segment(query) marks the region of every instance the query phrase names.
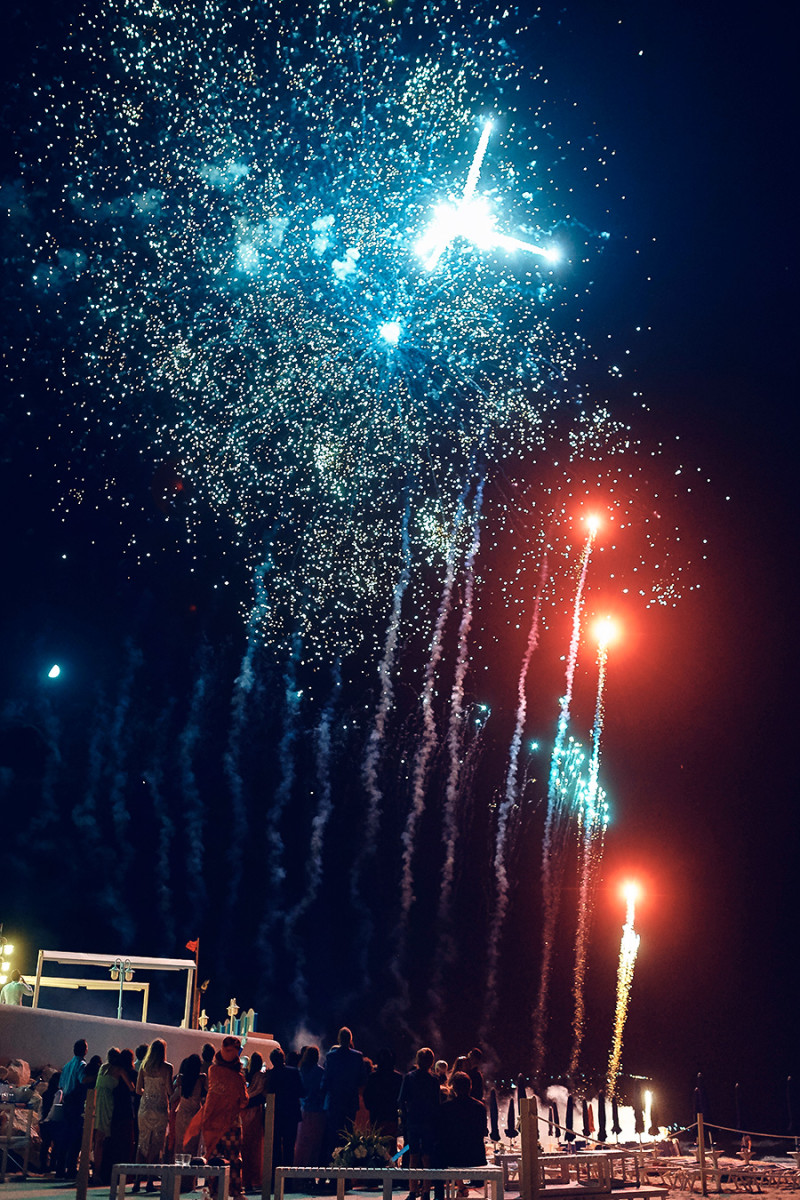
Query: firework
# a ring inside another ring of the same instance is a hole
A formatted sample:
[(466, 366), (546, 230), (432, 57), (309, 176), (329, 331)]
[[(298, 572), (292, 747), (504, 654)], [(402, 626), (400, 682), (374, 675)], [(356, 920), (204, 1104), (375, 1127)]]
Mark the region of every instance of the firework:
[(569, 1069), (570, 1076), (577, 1074), (584, 1031), (586, 958), (591, 924), (594, 887), (603, 847), (603, 838), (608, 822), (608, 812), (603, 791), (598, 782), (601, 736), (603, 723), (605, 678), (609, 643), (615, 635), (615, 627), (607, 620), (597, 624), (595, 629), (598, 645), (598, 680), (588, 781), (582, 800), (580, 815), (580, 845), (578, 919), (575, 943), (573, 1041)]
[[(148, 819), (157, 831), (160, 860), (172, 859), (158, 906), (188, 904), (192, 923), (218, 920), (221, 947), (234, 918), (258, 953), (266, 995), (287, 977), (295, 1001), (313, 1016), (315, 992), (329, 1002), (331, 979), (301, 942), (309, 930), (341, 948), (340, 928), (354, 929), (340, 972), (368, 983), (368, 947), (393, 943), (401, 966), (421, 875), (441, 863), (434, 947), (456, 947), (462, 870), (496, 900), (489, 924), (490, 978), (501, 986), (499, 946), (515, 879), (508, 867), (520, 794), (519, 753), (532, 696), (529, 656), (575, 593), (575, 515), (602, 501), (613, 533), (601, 569), (586, 543), (573, 616), (592, 587), (638, 594), (643, 605), (676, 601), (690, 565), (668, 510), (680, 483), (656, 486), (672, 468), (590, 395), (585, 376), (607, 365), (580, 334), (583, 299), (610, 235), (580, 221), (580, 188), (606, 188), (608, 151), (594, 132), (581, 148), (560, 142), (547, 113), (545, 71), (524, 68), (534, 38), (502, 4), (287, 6), (273, 0), (189, 5), (172, 0), (104, 0), (99, 12), (73, 20), (58, 69), (22, 90), (36, 108), (19, 122), (19, 174), (2, 187), (9, 218), (3, 247), (14, 411), (32, 429), (25, 380), (42, 386), (37, 467), (58, 477), (57, 515), (65, 530), (92, 531), (105, 505), (127, 576), (166, 564), (205, 592), (235, 593), (243, 621), (230, 651), (210, 634), (175, 668), (148, 652), (150, 630), (137, 614), (115, 703), (101, 691), (78, 718), (32, 713), (56, 745), (73, 719), (65, 764), (51, 752), (36, 809), (38, 848), (56, 843), (65, 824), (91, 848), (111, 846), (116, 875), (101, 883), (102, 906), (130, 934), (129, 880)], [(515, 628), (529, 629), (496, 809), (478, 803), (471, 787), (488, 708), (476, 681), (486, 659), (502, 661)], [(575, 624), (548, 792), (544, 910), (558, 893), (559, 845), (579, 817), (586, 755), (567, 735), (578, 632)], [(377, 875), (398, 903), (390, 914), (367, 901)], [(494, 852), (478, 863), (464, 828), (468, 816)], [(210, 902), (220, 861), (229, 882), (222, 903)], [(511, 568), (498, 548), (510, 537), (517, 551)], [(164, 717), (149, 745), (154, 704)]]
[(626, 908), (626, 919), (623, 927), (617, 976), (616, 1005), (612, 1043), (607, 1070), (607, 1094), (613, 1098), (620, 1069), (623, 1033), (628, 1009), (635, 962), (640, 940), (639, 936), (634, 929), (635, 905), (638, 894), (638, 887), (634, 884), (627, 884), (625, 890)]
[(571, 703), (580, 637), (581, 617), (587, 573), (598, 526), (595, 516), (588, 519), (588, 533), (581, 557), (572, 613), (572, 625), (566, 671), (565, 689), (560, 701), (556, 735), (552, 752), (542, 856), (542, 886), (544, 913), (542, 927), (542, 958), (538, 998), (534, 1014), (534, 1074), (538, 1076), (542, 1068), (544, 1056), (544, 1036), (555, 930), (560, 902), (561, 882), (564, 867), (562, 850), (564, 834), (565, 798), (568, 794), (563, 782), (570, 777), (565, 771), (565, 755)]

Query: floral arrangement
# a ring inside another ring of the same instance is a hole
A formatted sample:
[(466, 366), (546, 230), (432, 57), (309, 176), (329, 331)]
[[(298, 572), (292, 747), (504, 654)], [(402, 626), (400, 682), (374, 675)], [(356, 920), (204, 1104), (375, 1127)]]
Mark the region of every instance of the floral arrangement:
[(334, 1150), (331, 1166), (338, 1167), (370, 1168), (385, 1167), (391, 1160), (391, 1150), (396, 1142), (394, 1138), (382, 1136), (377, 1126), (370, 1126), (365, 1129), (353, 1130), (347, 1133), (345, 1142)]

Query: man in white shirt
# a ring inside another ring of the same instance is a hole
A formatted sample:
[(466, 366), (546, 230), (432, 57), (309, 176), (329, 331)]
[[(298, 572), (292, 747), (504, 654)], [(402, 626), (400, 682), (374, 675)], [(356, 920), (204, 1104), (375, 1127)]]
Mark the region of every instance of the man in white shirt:
[(0, 992), (0, 1004), (5, 1005), (9, 1005), (22, 1006), (22, 995), (32, 995), (34, 990), (22, 977), (18, 970), (14, 970), (11, 976), (11, 980), (4, 986)]

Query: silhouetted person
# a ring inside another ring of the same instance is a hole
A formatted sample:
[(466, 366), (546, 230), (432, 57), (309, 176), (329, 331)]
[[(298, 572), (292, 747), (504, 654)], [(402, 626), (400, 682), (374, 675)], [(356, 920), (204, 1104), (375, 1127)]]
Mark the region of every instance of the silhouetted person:
[(299, 1070), (295, 1067), (287, 1066), (284, 1053), (280, 1047), (275, 1047), (270, 1054), (271, 1068), (266, 1074), (266, 1093), (275, 1095), (274, 1133), (273, 1148), (273, 1182), (275, 1166), (294, 1166), (294, 1150), (298, 1127), (301, 1119), (301, 1099), (304, 1093), (304, 1089)]
[(82, 1135), (82, 1121), (85, 1090), (83, 1083), (86, 1065), (85, 1056), (89, 1047), (85, 1039), (80, 1039), (74, 1043), (73, 1056), (61, 1070), (62, 1112), (61, 1128), (57, 1130), (56, 1137), (55, 1171), (57, 1178), (75, 1178)]
[(16, 968), (12, 973), (10, 981), (0, 990), (0, 1005), (21, 1006), (25, 995), (33, 995), (34, 989), (24, 979)]
[(363, 1055), (352, 1047), (352, 1033), (348, 1027), (343, 1027), (339, 1030), (337, 1045), (331, 1048), (326, 1057), (323, 1087), (326, 1122), (326, 1162), (330, 1162), (334, 1148), (341, 1143), (341, 1135), (352, 1128), (359, 1103), (359, 1091), (364, 1075)]
[(378, 1052), (375, 1071), (370, 1075), (365, 1084), (363, 1094), (364, 1107), (368, 1110), (371, 1124), (378, 1127), (381, 1135), (397, 1139), (399, 1096), (404, 1077), (395, 1068), (395, 1055), (389, 1048), (383, 1048)]
[[(404, 1077), (399, 1096), (399, 1104), (402, 1115), (404, 1136), (409, 1146), (410, 1155), (409, 1168), (432, 1167), (437, 1155), (438, 1121), (440, 1106), (440, 1092), (439, 1081), (432, 1073), (434, 1054), (430, 1048), (424, 1047), (418, 1050), (416, 1057), (416, 1066)], [(409, 1200), (421, 1192), (422, 1183), (410, 1181)]]
[(484, 1091), (484, 1082), (480, 1067), (483, 1057), (482, 1051), (478, 1047), (474, 1047), (469, 1053), (467, 1060), (467, 1073), (470, 1079), (471, 1085), (471, 1095), (476, 1099), (482, 1102)]
[(486, 1165), (485, 1140), (487, 1133), (487, 1117), (485, 1105), (471, 1096), (471, 1080), (465, 1072), (457, 1072), (452, 1080), (453, 1097), (441, 1106), (439, 1113), (439, 1162), (442, 1167), (466, 1167)]

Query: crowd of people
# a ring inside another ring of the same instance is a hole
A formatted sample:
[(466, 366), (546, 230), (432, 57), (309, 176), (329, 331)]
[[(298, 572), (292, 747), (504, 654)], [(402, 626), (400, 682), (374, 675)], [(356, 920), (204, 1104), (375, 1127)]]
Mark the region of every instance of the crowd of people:
[[(178, 1154), (228, 1161), (232, 1196), (261, 1191), (266, 1096), (274, 1095), (273, 1172), (276, 1166), (319, 1167), (317, 1187), (326, 1189), (325, 1171), (349, 1139), (366, 1130), (380, 1138), (388, 1156), (396, 1156), (401, 1135), (405, 1149), (401, 1164), (411, 1169), (436, 1167), (469, 1168), (484, 1165), (487, 1120), (478, 1047), (449, 1066), (426, 1047), (418, 1049), (413, 1067), (404, 1075), (397, 1069), (393, 1052), (382, 1048), (373, 1061), (354, 1047), (351, 1031), (344, 1026), (323, 1061), (319, 1046), (309, 1045), (287, 1055), (275, 1045), (266, 1065), (257, 1050), (244, 1059), (238, 1037), (226, 1036), (217, 1050), (210, 1043), (181, 1061), (177, 1072), (168, 1060), (166, 1043), (160, 1038), (133, 1050), (110, 1047), (104, 1061), (99, 1055), (89, 1058), (87, 1041), (76, 1041), (71, 1059), (44, 1084), (39, 1128), (41, 1137), (40, 1168), (63, 1180), (76, 1177), (84, 1127), (84, 1111), (88, 1091), (94, 1089), (94, 1123), (91, 1150), (92, 1181), (107, 1185), (113, 1165), (120, 1162), (168, 1163)], [(411, 1183), (409, 1200), (425, 1192), (422, 1183)], [(181, 1190), (192, 1190), (195, 1180), (187, 1171)], [(155, 1181), (148, 1179), (145, 1190), (153, 1191)]]

